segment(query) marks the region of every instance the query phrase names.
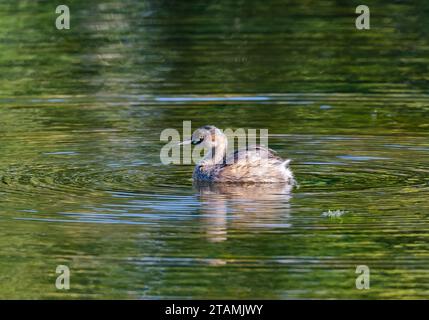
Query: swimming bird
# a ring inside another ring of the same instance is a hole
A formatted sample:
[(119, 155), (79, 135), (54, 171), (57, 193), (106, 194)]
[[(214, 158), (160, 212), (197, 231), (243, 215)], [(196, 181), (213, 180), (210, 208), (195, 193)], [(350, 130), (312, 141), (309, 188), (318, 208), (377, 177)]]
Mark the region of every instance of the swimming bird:
[(227, 155), (228, 140), (226, 135), (216, 127), (211, 125), (207, 125), (195, 130), (190, 140), (183, 141), (181, 144), (186, 144), (199, 145), (208, 151), (205, 156), (195, 167), (193, 174), (194, 181), (201, 182), (246, 183), (284, 183), (294, 185), (295, 181), (291, 170), (289, 167), (290, 160), (285, 160), (278, 156), (276, 152), (264, 146), (258, 145), (249, 146)]

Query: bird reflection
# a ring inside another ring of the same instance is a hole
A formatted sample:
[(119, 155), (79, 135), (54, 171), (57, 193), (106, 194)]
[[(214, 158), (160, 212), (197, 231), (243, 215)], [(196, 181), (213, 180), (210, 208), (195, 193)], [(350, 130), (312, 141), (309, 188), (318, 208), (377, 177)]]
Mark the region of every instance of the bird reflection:
[(253, 230), (257, 228), (284, 227), (290, 226), (287, 222), (290, 215), (290, 206), (289, 201), (291, 197), (292, 186), (285, 184), (224, 184), (194, 183), (194, 187), (199, 191), (200, 200), (203, 219), (206, 224), (206, 231), (208, 240), (212, 242), (221, 242), (227, 240), (228, 236), (228, 228), (235, 228)]

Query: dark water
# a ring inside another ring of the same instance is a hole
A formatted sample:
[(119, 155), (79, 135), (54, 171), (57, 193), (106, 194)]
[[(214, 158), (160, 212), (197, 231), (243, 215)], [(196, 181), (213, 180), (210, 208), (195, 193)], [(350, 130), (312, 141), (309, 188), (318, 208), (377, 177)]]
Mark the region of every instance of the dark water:
[[(0, 4), (0, 298), (427, 298), (429, 293), (429, 167), (429, 96), (427, 91), (429, 76), (429, 2), (371, 1), (371, 31), (357, 31), (354, 24), (356, 4), (336, 1), (70, 1), (71, 30), (55, 30), (55, 1), (21, 1)], [(269, 128), (271, 147), (284, 157), (293, 158), (292, 168), (301, 187), (290, 192), (280, 187), (217, 187), (195, 190), (191, 180), (192, 166), (162, 165), (159, 159), (161, 130), (168, 128), (182, 129), (182, 120), (192, 121), (193, 128), (210, 123), (222, 128)], [(56, 266), (62, 264), (71, 267), (70, 291), (55, 289)], [(356, 266), (367, 265), (371, 271), (371, 289), (356, 290)], [(328, 210), (344, 213), (339, 217), (326, 217)]]

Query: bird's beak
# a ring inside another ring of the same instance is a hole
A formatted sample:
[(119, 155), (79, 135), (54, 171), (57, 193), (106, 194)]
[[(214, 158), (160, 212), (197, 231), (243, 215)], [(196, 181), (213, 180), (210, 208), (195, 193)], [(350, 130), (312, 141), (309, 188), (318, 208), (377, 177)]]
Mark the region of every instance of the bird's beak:
[(182, 142), (177, 145), (182, 145), (191, 144), (192, 142), (192, 140), (186, 140)]

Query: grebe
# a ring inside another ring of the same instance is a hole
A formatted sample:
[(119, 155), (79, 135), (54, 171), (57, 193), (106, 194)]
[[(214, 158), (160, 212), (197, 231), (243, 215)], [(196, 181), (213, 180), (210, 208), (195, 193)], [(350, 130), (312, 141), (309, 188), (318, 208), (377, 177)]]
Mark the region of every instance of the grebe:
[(258, 145), (250, 146), (245, 149), (238, 150), (227, 156), (226, 154), (228, 142), (226, 135), (220, 130), (214, 126), (208, 125), (197, 129), (192, 135), (191, 139), (183, 142), (180, 144), (187, 144), (200, 145), (208, 150), (206, 155), (196, 166), (193, 173), (193, 177), (194, 181), (205, 182), (246, 183), (284, 183), (294, 185), (295, 181), (292, 172), (289, 167), (290, 160), (285, 160), (276, 155), (274, 151), (266, 147)]

